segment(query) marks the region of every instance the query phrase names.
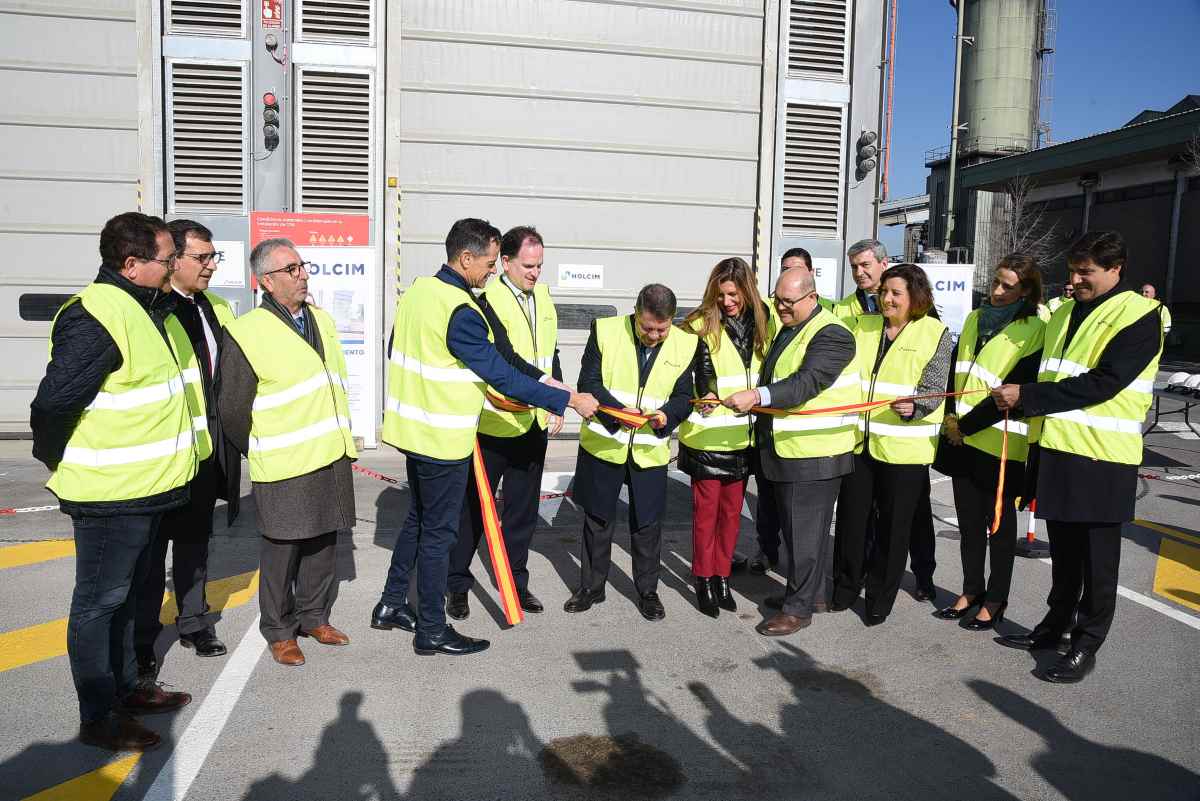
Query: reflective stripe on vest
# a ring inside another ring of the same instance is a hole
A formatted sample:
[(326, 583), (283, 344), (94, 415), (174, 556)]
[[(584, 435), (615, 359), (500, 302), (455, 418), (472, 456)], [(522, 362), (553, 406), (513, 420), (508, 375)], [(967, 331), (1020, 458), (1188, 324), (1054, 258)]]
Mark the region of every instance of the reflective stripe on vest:
[(309, 306), (324, 352), (324, 360), (298, 333), (293, 326), (261, 306), (230, 322), (225, 330), (237, 343), (259, 379), (251, 414), (251, 428), (247, 455), (252, 481), (262, 483), (279, 481), (310, 473), (345, 457), (358, 457), (351, 433), (349, 407), (346, 389), (347, 371), (334, 319), (321, 309)]
[(120, 351), (122, 364), (106, 377), (94, 401), (84, 410), (68, 441), (61, 460), (46, 485), (59, 499), (76, 502), (109, 502), (151, 497), (181, 487), (194, 477), (198, 463), (192, 417), (184, 393), (184, 379), (176, 355), (141, 305), (121, 287), (104, 284), (92, 284), (67, 303), (79, 302), (103, 326)]
[[(1109, 400), (1085, 408), (1053, 413), (1033, 422), (1033, 429), (1042, 447), (1115, 463), (1138, 465), (1142, 459), (1142, 425), (1153, 399), (1153, 384), (1162, 350), (1162, 339), (1160, 335), (1158, 351), (1138, 377)], [(1097, 366), (1107, 346), (1119, 332), (1161, 307), (1158, 301), (1146, 298), (1133, 291), (1122, 291), (1104, 301), (1084, 319), (1068, 345), (1064, 343), (1074, 302), (1063, 303), (1046, 327), (1044, 355), (1039, 372), (1039, 382), (1055, 382), (1086, 373)]]
[[(601, 383), (624, 405), (645, 412), (654, 412), (665, 404), (680, 376), (691, 367), (698, 340), (695, 335), (673, 326), (667, 338), (657, 346), (659, 350), (644, 387), (639, 385), (639, 369), (632, 316), (617, 316), (597, 320), (595, 324), (597, 344), (601, 355)], [(631, 453), (635, 464), (644, 468), (666, 466), (670, 457), (670, 437), (658, 437), (648, 423), (633, 432), (623, 429), (611, 434), (600, 422), (593, 420), (580, 428), (580, 444), (587, 452), (600, 459), (617, 464), (625, 463)]]
[[(832, 456), (853, 451), (857, 440), (859, 414), (832, 413), (825, 415), (798, 415), (775, 417), (772, 422), (774, 449), (777, 455), (783, 458), (807, 458)], [(827, 327), (834, 326), (849, 331), (848, 326), (828, 310), (820, 309), (815, 316), (806, 322), (776, 361), (772, 380), (782, 380), (799, 370), (803, 362), (808, 346), (816, 335)], [(861, 400), (860, 379), (857, 360), (852, 358), (832, 385), (802, 405), (796, 410), (830, 408), (857, 403)]]
[[(533, 338), (528, 319), (518, 300), (509, 286), (498, 277), (488, 284), (484, 293), (506, 332), (514, 350), (523, 359), (549, 375), (552, 369), (554, 352), (557, 346), (557, 314), (547, 286), (540, 283), (535, 284), (533, 292), (535, 311), (537, 343)], [(530, 430), (535, 419), (543, 430), (547, 427), (549, 413), (541, 409), (515, 413), (497, 410), (485, 398), (479, 422), (479, 434), (508, 438), (520, 436)]]
[[(684, 445), (697, 451), (730, 452), (746, 449), (752, 445), (752, 419), (745, 415), (739, 415), (724, 406), (715, 406), (707, 417), (695, 410), (679, 426), (679, 440)], [(722, 398), (758, 385), (762, 359), (752, 346), (749, 367), (744, 363), (738, 350), (726, 332), (722, 321), (718, 330), (706, 339), (716, 376), (717, 395)], [(704, 320), (698, 319), (693, 322), (692, 333), (703, 328)], [(768, 343), (774, 332), (774, 320), (769, 318)]]
[[(210, 457), (213, 451), (211, 435), (207, 423), (208, 417), (200, 364), (189, 337), (176, 315), (171, 314), (165, 322), (165, 328), (180, 362), (184, 383), (184, 392), (193, 420), (193, 428), (195, 432), (198, 457), (202, 461)], [(226, 326), (235, 317), (226, 299), (205, 290), (204, 295), (209, 299), (220, 327)], [(220, 330), (213, 332), (215, 340), (219, 341)]]
[[(858, 361), (865, 401), (888, 400), (914, 395), (925, 368), (935, 354), (946, 327), (943, 323), (929, 316), (910, 321), (899, 333), (883, 357), (878, 373), (872, 374), (881, 343), (885, 320), (880, 314), (859, 316), (855, 334)], [(894, 464), (929, 464), (933, 462), (945, 406), (942, 401), (931, 413), (920, 419), (906, 422), (888, 406), (860, 416), (860, 447), (865, 436), (869, 453), (878, 460)]]
[[(478, 376), (450, 353), (446, 340), (451, 315), (461, 306), (475, 303), (467, 291), (431, 276), (417, 278), (397, 303), (384, 418), (383, 441), (402, 450), (444, 460), (466, 459), (472, 454), (484, 401), (485, 385)], [(488, 326), (489, 341), (493, 334)]]
[[(1045, 322), (1035, 315), (1011, 322), (986, 342), (981, 350), (977, 350), (979, 311), (975, 310), (968, 315), (958, 342), (958, 359), (954, 366), (954, 390), (958, 392), (994, 389), (1002, 384), (1004, 379), (1020, 360), (1040, 351), (1044, 342)], [(990, 427), (964, 438), (965, 444), (999, 458), (1002, 454), (1004, 423), (1002, 419)], [(1025, 462), (1028, 450), (1028, 423), (1010, 418), (1007, 458)], [(968, 413), (984, 396), (980, 393), (956, 398), (956, 407), (960, 418)]]

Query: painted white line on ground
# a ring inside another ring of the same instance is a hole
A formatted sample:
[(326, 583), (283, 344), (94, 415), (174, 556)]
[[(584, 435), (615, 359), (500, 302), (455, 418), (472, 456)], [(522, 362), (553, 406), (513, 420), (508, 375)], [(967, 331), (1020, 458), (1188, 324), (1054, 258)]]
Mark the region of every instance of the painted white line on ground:
[(202, 704), (177, 742), (170, 756), (144, 797), (144, 801), (183, 801), (228, 720), (267, 644), (259, 630), (259, 616), (257, 615)]
[(1155, 599), (1129, 589), (1118, 584), (1117, 591), (1119, 595), (1185, 624), (1193, 629), (1200, 630), (1200, 619), (1172, 607)]

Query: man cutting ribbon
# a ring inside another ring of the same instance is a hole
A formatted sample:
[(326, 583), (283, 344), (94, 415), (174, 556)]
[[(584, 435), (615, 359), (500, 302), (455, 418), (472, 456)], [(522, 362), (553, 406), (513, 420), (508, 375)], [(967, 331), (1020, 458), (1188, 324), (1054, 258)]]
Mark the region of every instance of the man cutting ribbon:
[[(411, 497), (409, 513), (395, 545), (385, 587), (371, 619), (372, 628), (415, 630), (414, 649), (420, 655), (460, 655), (477, 653), (489, 647), (488, 641), (462, 636), (445, 623), (444, 601), (450, 552), (456, 540), (486, 386), (559, 415), (569, 406), (586, 419), (596, 413), (596, 398), (537, 381), (506, 362), (493, 344), (494, 336), (472, 294), (495, 273), (500, 247), (500, 232), (484, 220), (466, 219), (455, 222), (446, 239), (447, 262), (435, 276), (418, 278), (399, 300), (391, 352), (383, 440), (405, 453)], [(414, 614), (406, 599), (413, 565), (418, 567), (419, 611)]]
[(634, 314), (595, 320), (582, 358), (579, 386), (602, 402), (632, 415), (647, 414), (649, 419), (608, 413), (586, 422), (581, 429), (574, 498), (585, 514), (581, 552), (581, 584), (564, 606), (565, 612), (582, 613), (605, 599), (605, 584), (609, 570), (617, 501), (622, 485), (629, 486), (629, 523), (635, 587), (639, 594), (638, 610), (649, 621), (665, 618), (665, 611), (657, 593), (661, 544), (661, 520), (665, 506), (670, 434), (690, 412), (692, 369), (698, 337), (671, 325), (677, 307), (674, 292), (660, 284), (649, 284), (638, 293)]

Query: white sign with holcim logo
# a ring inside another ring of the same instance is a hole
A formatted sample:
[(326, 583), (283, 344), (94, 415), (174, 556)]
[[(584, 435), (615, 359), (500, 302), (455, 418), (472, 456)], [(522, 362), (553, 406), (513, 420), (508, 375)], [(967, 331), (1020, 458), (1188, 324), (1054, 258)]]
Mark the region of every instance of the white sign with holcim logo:
[(603, 288), (604, 282), (604, 265), (585, 265), (559, 264), (558, 286), (563, 287), (588, 288)]

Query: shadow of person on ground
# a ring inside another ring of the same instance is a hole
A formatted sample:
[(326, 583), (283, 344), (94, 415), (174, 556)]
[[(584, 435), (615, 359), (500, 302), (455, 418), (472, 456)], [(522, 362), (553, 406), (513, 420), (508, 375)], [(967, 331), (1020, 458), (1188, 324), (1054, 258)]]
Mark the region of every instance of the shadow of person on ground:
[(1200, 775), (1162, 757), (1134, 749), (1110, 746), (1088, 740), (1063, 725), (1053, 713), (1005, 688), (983, 680), (971, 680), (967, 685), (984, 700), (1005, 715), (1041, 737), (1045, 748), (1030, 759), (1030, 766), (1070, 801), (1123, 801), (1128, 798), (1143, 801), (1197, 801), (1200, 797)]
[(712, 698), (705, 703), (710, 712), (709, 731), (719, 744), (747, 766), (754, 783), (785, 788), (791, 798), (910, 799), (961, 798), (1015, 801), (1015, 797), (994, 783), (998, 772), (990, 759), (979, 749), (933, 724), (885, 701), (881, 681), (869, 671), (836, 669), (821, 665), (791, 643), (780, 642), (774, 652), (754, 660), (757, 667), (777, 673), (789, 685), (794, 698), (780, 709), (778, 736), (756, 724), (740, 724)]
[[(544, 783), (538, 761), (542, 745), (521, 705), (509, 700), (499, 691), (482, 689), (469, 692), (461, 698), (461, 737), (441, 744), (414, 772), (406, 796), (412, 801), (466, 801), (470, 799), (516, 799), (539, 797)], [(480, 779), (486, 779), (486, 786), (481, 786)]]
[(338, 717), (323, 730), (309, 770), (294, 781), (275, 772), (253, 783), (242, 801), (327, 801), (332, 798), (341, 801), (401, 801), (402, 796), (394, 784), (388, 766), (388, 754), (373, 725), (358, 715), (364, 698), (361, 692), (347, 692), (341, 697)]

